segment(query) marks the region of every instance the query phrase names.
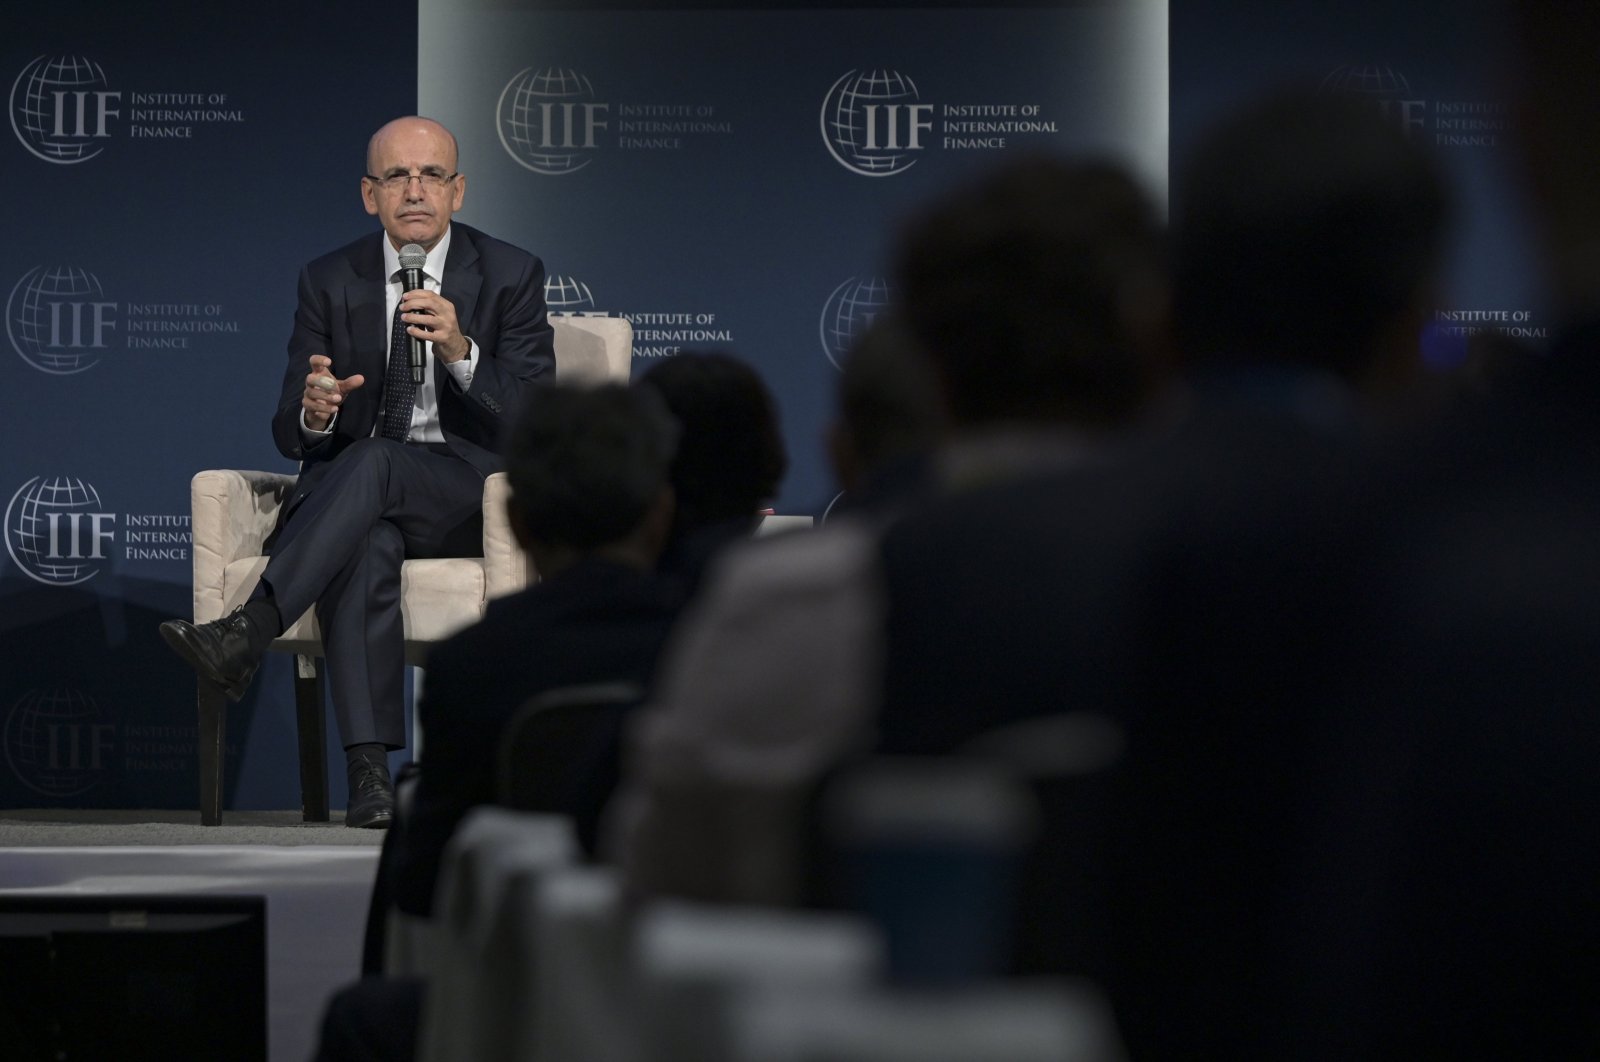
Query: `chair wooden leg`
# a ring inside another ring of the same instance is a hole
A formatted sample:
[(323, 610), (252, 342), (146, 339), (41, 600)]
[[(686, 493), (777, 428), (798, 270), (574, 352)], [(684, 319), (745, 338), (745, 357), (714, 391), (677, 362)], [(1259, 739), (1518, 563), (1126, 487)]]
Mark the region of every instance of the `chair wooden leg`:
[(297, 654), (295, 688), (303, 819), (309, 822), (325, 822), (329, 820), (329, 807), (323, 687), (316, 657)]
[(201, 824), (205, 826), (220, 826), (223, 787), (227, 700), (223, 691), (218, 687), (202, 679), (197, 682), (198, 730), (197, 753), (199, 765), (199, 792)]

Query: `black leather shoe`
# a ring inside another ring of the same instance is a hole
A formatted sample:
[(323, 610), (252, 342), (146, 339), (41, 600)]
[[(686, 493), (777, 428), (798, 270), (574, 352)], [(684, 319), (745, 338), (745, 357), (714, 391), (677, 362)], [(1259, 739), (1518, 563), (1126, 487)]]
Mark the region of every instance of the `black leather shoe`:
[(242, 698), (259, 665), (262, 653), (253, 647), (255, 633), (252, 622), (239, 608), (222, 619), (198, 625), (182, 620), (170, 620), (160, 624), (160, 632), (168, 644), (193, 667), (199, 675), (220, 687), (235, 702)]
[(394, 790), (386, 762), (359, 757), (348, 764), (350, 796), (345, 823), (348, 827), (387, 829), (393, 821), (394, 809)]

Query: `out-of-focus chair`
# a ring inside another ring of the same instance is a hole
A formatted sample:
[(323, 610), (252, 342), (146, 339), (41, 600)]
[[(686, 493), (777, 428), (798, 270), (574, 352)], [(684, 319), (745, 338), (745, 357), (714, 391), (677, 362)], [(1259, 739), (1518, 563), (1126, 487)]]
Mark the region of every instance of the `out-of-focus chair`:
[(526, 701), (506, 726), (500, 738), (497, 786), (499, 804), (517, 810), (571, 815), (585, 854), (594, 857), (601, 814), (619, 782), (623, 718), (645, 699), (643, 687), (630, 683), (602, 683), (565, 687), (543, 693)]
[(1109, 716), (1091, 710), (1073, 710), (1018, 720), (977, 736), (959, 751), (965, 756), (980, 759), (1009, 773), (1030, 790), (1038, 809), (1038, 826), (1021, 869), (1016, 909), (1014, 973), (1026, 976), (1071, 975), (1103, 980), (1110, 975), (1108, 867), (1116, 823), (1114, 815), (1115, 773), (1127, 741), (1124, 726)]
[(658, 901), (641, 910), (635, 930), (634, 968), (646, 1041), (656, 1062), (718, 1062), (731, 1058), (733, 1014), (742, 995), (765, 989), (783, 993), (845, 994), (863, 991), (881, 978), (884, 965), (883, 940), (876, 930), (861, 918), (825, 912), (708, 905)]
[(813, 528), (814, 520), (811, 516), (795, 515), (767, 514), (762, 517), (755, 530), (756, 536), (763, 536)]
[[(295, 475), (257, 471), (211, 470), (198, 472), (191, 484), (195, 624), (218, 619), (246, 601), (267, 564), (262, 547), (276, 526), (279, 508), (292, 491)], [(420, 668), (431, 646), (481, 618), (488, 600), (524, 588), (534, 575), (513, 538), (505, 508), (509, 487), (503, 473), (486, 478), (483, 499), (483, 556), (479, 558), (417, 559), (403, 562), (401, 598), (407, 663)], [(321, 668), (322, 644), (313, 609), (292, 621), (270, 648), (294, 654), (302, 811), (306, 821), (328, 820), (327, 760)], [(622, 318), (552, 316), (558, 383), (577, 384), (629, 379), (633, 328)], [(227, 701), (223, 693), (203, 680), (198, 683), (200, 806), (202, 824), (217, 825), (221, 820)]]
[(559, 1062), (590, 1059), (608, 1062), (640, 1062), (647, 1057), (635, 996), (635, 980), (631, 968), (632, 926), (618, 873), (609, 867), (583, 867), (555, 871), (543, 877), (528, 899), (533, 907), (533, 988), (520, 994), (524, 1005), (513, 1054), (514, 1062)]
[(947, 989), (996, 979), (1010, 970), (1016, 944), (1014, 919), (1022, 867), (1035, 826), (1036, 808), (1029, 790), (1008, 771), (983, 761), (950, 756), (896, 757), (869, 757), (842, 769), (822, 784), (819, 797), (821, 873), (831, 904), (869, 917), (886, 935), (889, 980), (898, 984)]
[(1126, 1057), (1109, 1005), (1097, 991), (1079, 982), (997, 983), (950, 992), (898, 992), (882, 988), (845, 994), (784, 991), (751, 992), (736, 1003), (731, 1018), (729, 1062), (1119, 1062)]
[(441, 863), (436, 904), (418, 971), (429, 983), (419, 1027), (418, 1054), (419, 1062), (453, 1062), (460, 1059), (489, 1062), (514, 1058), (517, 1042), (525, 1035), (523, 1013), (535, 982), (537, 928), (535, 898), (542, 878), (574, 866), (580, 855), (570, 819), (563, 816), (526, 814), (484, 806), (469, 813), (452, 836)]

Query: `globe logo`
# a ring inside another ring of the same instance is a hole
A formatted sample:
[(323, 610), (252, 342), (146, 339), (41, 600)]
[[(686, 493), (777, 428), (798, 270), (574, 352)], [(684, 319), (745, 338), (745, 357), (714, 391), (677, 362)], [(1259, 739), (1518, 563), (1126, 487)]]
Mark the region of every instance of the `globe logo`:
[(101, 721), (95, 702), (75, 689), (30, 690), (13, 705), (5, 721), (3, 745), (7, 764), (18, 779), (31, 790), (46, 797), (59, 800), (77, 796), (93, 788), (103, 777), (107, 737), (115, 728)]
[(1403, 75), (1386, 66), (1346, 67), (1338, 67), (1325, 77), (1321, 85), (1322, 91), (1346, 96), (1367, 102), (1386, 118), (1394, 122), (1406, 135), (1418, 135), (1424, 131), (1427, 120), (1428, 102), (1414, 96), (1408, 81)]
[(836, 287), (825, 302), (820, 321), (820, 337), (824, 352), (835, 368), (841, 368), (845, 358), (859, 336), (870, 324), (874, 318), (889, 307), (890, 295), (887, 280), (875, 277), (861, 279), (851, 277)]
[(589, 290), (589, 285), (575, 277), (561, 277), (552, 273), (544, 282), (544, 302), (552, 313), (588, 313), (595, 309), (595, 297)]
[(550, 275), (545, 282), (545, 291), (547, 306), (550, 312), (558, 314), (581, 314), (595, 310), (595, 301), (588, 286), (576, 278), (558, 275)]
[(94, 487), (82, 480), (65, 477), (34, 477), (17, 490), (6, 508), (4, 529), (7, 549), (14, 563), (31, 578), (46, 585), (66, 586), (83, 583), (98, 573), (107, 558), (102, 545), (113, 534), (104, 528), (114, 517), (102, 511), (102, 503)]
[(1321, 84), (1322, 90), (1376, 99), (1391, 99), (1411, 96), (1411, 90), (1407, 79), (1401, 74), (1386, 66), (1370, 66), (1364, 67), (1340, 66), (1326, 76)]
[(104, 301), (104, 291), (96, 275), (73, 267), (37, 267), (27, 271), (13, 288), (6, 304), (6, 328), (8, 337), (20, 357), (34, 368), (53, 375), (69, 375), (85, 371), (99, 362), (96, 349), (104, 349), (104, 333), (110, 326), (103, 313), (114, 304)]
[(517, 163), (535, 172), (548, 175), (562, 175), (578, 171), (592, 162), (591, 152), (596, 149), (596, 132), (607, 125), (601, 119), (609, 105), (595, 102), (595, 94), (589, 79), (576, 71), (554, 68), (538, 70), (529, 67), (514, 75), (501, 92), (497, 105), (497, 128), (502, 145)]
[(108, 92), (108, 80), (98, 62), (75, 56), (39, 56), (28, 63), (13, 83), (10, 98), (10, 116), (14, 132), (29, 152), (48, 162), (70, 165), (85, 162), (101, 153), (107, 136), (106, 119), (116, 113), (108, 105), (121, 94)]
[(821, 109), (820, 124), (823, 141), (836, 161), (853, 172), (864, 176), (881, 177), (903, 173), (918, 161), (912, 153), (921, 149), (920, 133), (930, 125), (921, 120), (933, 107), (918, 103), (919, 95), (914, 81), (895, 70), (851, 71), (836, 81), (825, 96)]

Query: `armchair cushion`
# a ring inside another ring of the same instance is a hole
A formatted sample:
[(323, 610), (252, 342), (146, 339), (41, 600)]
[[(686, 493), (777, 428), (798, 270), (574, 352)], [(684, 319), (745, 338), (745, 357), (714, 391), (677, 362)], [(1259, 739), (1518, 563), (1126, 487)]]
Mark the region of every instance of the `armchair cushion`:
[[(231, 470), (205, 470), (192, 480), (195, 622), (217, 619), (246, 601), (267, 565), (262, 546), (276, 525), (278, 509), (291, 490), (296, 477), (277, 473)], [(402, 606), (408, 650), (440, 641), (481, 618), (486, 600), (524, 588), (531, 578), (527, 559), (514, 540), (505, 506), (510, 489), (504, 474), (494, 474), (484, 481), (484, 558), (407, 560), (402, 567)], [(312, 610), (294, 619), (273, 647), (314, 656), (320, 653), (320, 636)]]
[(237, 603), (225, 600), (225, 569), (237, 560), (261, 555), (263, 545), (276, 525), (278, 510), (297, 478), (292, 475), (257, 471), (209, 470), (196, 474), (191, 482), (193, 558), (195, 623), (201, 623), (220, 618)]

